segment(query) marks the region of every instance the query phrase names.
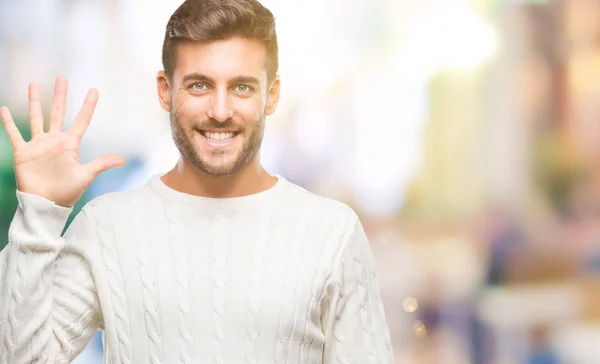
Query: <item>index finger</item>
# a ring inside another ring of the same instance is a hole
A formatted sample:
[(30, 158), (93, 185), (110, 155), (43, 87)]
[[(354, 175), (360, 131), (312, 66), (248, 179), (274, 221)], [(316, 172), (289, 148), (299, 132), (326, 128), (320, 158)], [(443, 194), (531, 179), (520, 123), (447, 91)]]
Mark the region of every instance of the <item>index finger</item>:
[(99, 95), (97, 89), (91, 89), (88, 93), (80, 110), (75, 119), (72, 127), (69, 132), (81, 139), (88, 127), (96, 107)]
[(26, 143), (23, 138), (14, 121), (8, 108), (4, 106), (0, 108), (0, 118), (1, 118), (7, 133), (12, 146), (15, 151), (19, 148)]

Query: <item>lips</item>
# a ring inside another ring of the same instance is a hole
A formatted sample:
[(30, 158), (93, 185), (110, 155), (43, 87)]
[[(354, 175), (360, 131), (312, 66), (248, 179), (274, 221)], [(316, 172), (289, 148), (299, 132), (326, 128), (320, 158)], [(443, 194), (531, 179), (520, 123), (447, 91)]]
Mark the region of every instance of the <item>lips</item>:
[(235, 136), (235, 133), (230, 132), (228, 133), (223, 133), (205, 132), (204, 135), (206, 138), (212, 141), (219, 142), (223, 142), (227, 141)]
[(199, 130), (200, 134), (204, 137), (205, 141), (211, 146), (216, 147), (223, 147), (227, 146), (232, 143), (235, 138), (239, 133), (238, 131), (218, 131)]

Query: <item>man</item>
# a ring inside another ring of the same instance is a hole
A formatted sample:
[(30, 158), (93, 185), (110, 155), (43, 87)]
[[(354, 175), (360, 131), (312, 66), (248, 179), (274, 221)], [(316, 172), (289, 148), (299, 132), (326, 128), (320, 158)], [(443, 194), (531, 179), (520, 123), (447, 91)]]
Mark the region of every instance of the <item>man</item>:
[(13, 147), (19, 205), (9, 232), (9, 244), (0, 255), (0, 363), (67, 363), (82, 350), (98, 327), (104, 331), (106, 363), (327, 363), (392, 363), (392, 352), (370, 247), (358, 217), (347, 205), (314, 195), (261, 167), (259, 157), (266, 117), (276, 110), (280, 88), (275, 27), (272, 13), (254, 0), (186, 0), (168, 21), (163, 48), (163, 70), (157, 76), (159, 102), (170, 115), (173, 138), (181, 156), (173, 170), (156, 175), (134, 191), (107, 194), (88, 203), (61, 238), (61, 234), (73, 205), (100, 172), (125, 164), (122, 156), (104, 155), (82, 166), (78, 159), (79, 142), (91, 119), (99, 94), (91, 89), (70, 131), (62, 132), (67, 84), (63, 77), (57, 79), (48, 132), (44, 131), (38, 85), (32, 84), (29, 91), (32, 141), (24, 142), (6, 107), (0, 113)]

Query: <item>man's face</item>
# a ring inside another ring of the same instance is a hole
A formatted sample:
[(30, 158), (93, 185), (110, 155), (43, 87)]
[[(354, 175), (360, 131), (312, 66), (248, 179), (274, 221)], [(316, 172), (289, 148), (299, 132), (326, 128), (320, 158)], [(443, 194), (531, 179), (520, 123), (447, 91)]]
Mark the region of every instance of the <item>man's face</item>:
[(265, 126), (265, 117), (274, 111), (273, 99), (277, 99), (279, 81), (276, 80), (273, 87), (267, 83), (266, 56), (265, 47), (258, 41), (240, 38), (232, 38), (225, 40), (206, 43), (186, 42), (178, 45), (177, 60), (170, 85), (170, 98), (168, 107), (170, 114), (172, 132), (175, 143), (184, 159), (203, 172), (216, 176), (229, 175), (237, 172), (252, 161), (258, 159)]

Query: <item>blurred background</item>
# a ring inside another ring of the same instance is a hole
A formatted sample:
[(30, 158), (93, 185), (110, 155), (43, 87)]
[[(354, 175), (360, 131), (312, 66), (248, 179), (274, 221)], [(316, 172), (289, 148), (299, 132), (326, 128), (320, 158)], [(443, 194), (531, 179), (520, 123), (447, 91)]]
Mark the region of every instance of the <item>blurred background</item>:
[[(282, 97), (278, 112), (268, 120), (262, 155), (265, 167), (314, 192), (349, 203), (360, 214), (375, 252), (379, 280), (398, 364), (461, 363), (591, 364), (600, 361), (600, 62), (600, 0), (262, 0), (277, 18), (281, 57)], [(137, 187), (153, 174), (171, 169), (178, 157), (169, 130), (168, 115), (159, 107), (154, 86), (166, 20), (182, 1), (168, 0), (0, 0), (0, 104), (7, 105), (27, 138), (27, 84), (40, 81), (45, 112), (49, 112), (55, 76), (67, 75), (70, 85), (67, 126), (71, 123), (89, 87), (100, 90), (100, 102), (81, 149), (84, 163), (104, 152), (123, 154), (129, 163), (98, 178), (74, 210), (98, 195)], [(0, 131), (0, 248), (6, 244), (8, 228), (17, 205), (11, 150), (5, 133)], [(77, 360), (78, 364), (101, 363), (102, 343), (98, 334)]]

